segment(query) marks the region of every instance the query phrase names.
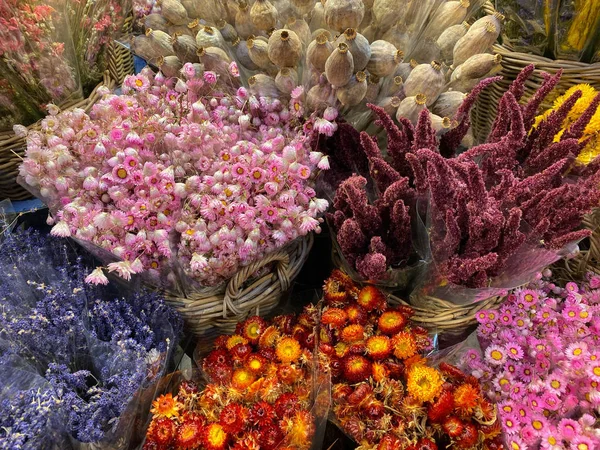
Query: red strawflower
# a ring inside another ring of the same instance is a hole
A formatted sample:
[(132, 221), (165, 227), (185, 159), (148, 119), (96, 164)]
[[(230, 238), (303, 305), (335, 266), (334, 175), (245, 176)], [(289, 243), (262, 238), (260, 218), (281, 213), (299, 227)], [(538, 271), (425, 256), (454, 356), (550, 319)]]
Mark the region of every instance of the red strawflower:
[(186, 449), (193, 449), (198, 447), (202, 444), (204, 426), (205, 422), (201, 416), (193, 414), (184, 415), (180, 424), (177, 428), (177, 434), (175, 440), (175, 444), (177, 448)]
[(261, 336), (267, 328), (268, 326), (264, 319), (260, 317), (256, 316), (252, 316), (242, 323), (241, 330), (240, 334), (248, 340), (252, 345), (257, 345)]
[(462, 415), (467, 416), (472, 414), (475, 408), (478, 404), (481, 398), (479, 390), (470, 384), (462, 384), (455, 389), (453, 394), (454, 398), (455, 406), (456, 410)]
[(463, 431), (460, 437), (455, 441), (459, 448), (470, 448), (476, 445), (478, 441), (479, 437), (477, 429), (473, 424), (469, 423), (465, 423)]
[(149, 438), (147, 438), (142, 447), (142, 450), (163, 450), (165, 447), (152, 440)]
[(379, 335), (375, 336), (372, 336), (366, 340), (366, 350), (370, 358), (374, 360), (380, 360), (388, 357), (392, 352), (392, 346), (390, 340), (390, 338), (384, 335)]
[(301, 380), (304, 375), (304, 373), (302, 369), (293, 366), (288, 364), (284, 365), (285, 364), (279, 364), (277, 370), (277, 375), (282, 382), (286, 384), (291, 385)]
[(177, 396), (182, 399), (188, 398), (195, 395), (199, 394), (199, 387), (194, 381), (190, 380), (185, 380), (180, 383), (178, 392)]
[(346, 307), (345, 309), (349, 322), (362, 325), (366, 324), (368, 320), (368, 314), (363, 308), (358, 305), (353, 304)]
[(373, 393), (373, 388), (367, 383), (361, 383), (352, 391), (347, 395), (346, 401), (351, 405), (359, 405), (364, 402), (368, 399), (370, 399)]
[(258, 426), (267, 426), (271, 425), (276, 418), (276, 413), (272, 405), (265, 401), (261, 401), (254, 404), (250, 410), (249, 418), (251, 423)]
[(229, 351), (234, 362), (235, 363), (241, 363), (245, 361), (248, 356), (252, 353), (252, 346), (248, 344), (238, 344)]
[(404, 374), (405, 370), (405, 366), (400, 362), (393, 360), (388, 360), (383, 363), (388, 372), (391, 379), (398, 380), (402, 378)]
[(277, 448), (281, 445), (285, 437), (279, 426), (273, 422), (274, 423), (265, 424), (259, 428), (259, 441), (261, 449), (268, 450), (273, 450)]
[(284, 393), (278, 397), (274, 405), (276, 414), (278, 418), (290, 417), (297, 412), (300, 408), (300, 402), (298, 397), (293, 393)]
[(431, 440), (431, 439), (423, 438), (417, 442), (416, 447), (417, 450), (438, 450), (438, 448), (434, 441)]
[(457, 417), (451, 415), (446, 418), (443, 423), (442, 427), (445, 433), (449, 436), (454, 439), (460, 437), (463, 432), (464, 428), (463, 422)]
[(258, 375), (263, 373), (266, 369), (268, 365), (268, 360), (259, 354), (252, 354), (245, 360), (245, 367), (254, 373)]
[(246, 422), (249, 416), (249, 410), (243, 406), (237, 403), (230, 403), (222, 409), (219, 418), (219, 423), (227, 433), (235, 435), (244, 430)]
[(373, 286), (369, 285), (361, 289), (358, 295), (357, 301), (358, 305), (362, 307), (365, 311), (369, 312), (375, 310), (384, 311), (387, 305), (386, 298), (382, 291)]
[(279, 331), (277, 327), (271, 325), (265, 329), (261, 336), (259, 340), (259, 344), (258, 344), (260, 348), (265, 348), (274, 347), (281, 336)]
[(231, 385), (235, 388), (240, 390), (244, 390), (248, 388), (256, 379), (256, 378), (253, 372), (245, 368), (239, 368), (234, 371), (231, 381)]
[(345, 287), (336, 280), (332, 278), (327, 279), (323, 288), (324, 293), (324, 297), (326, 304), (335, 307), (343, 307), (348, 301), (349, 297)]
[(210, 423), (205, 429), (203, 437), (203, 445), (206, 450), (224, 450), (227, 446), (229, 437), (223, 428), (219, 423)]
[(332, 399), (337, 402), (342, 402), (347, 400), (347, 397), (353, 393), (353, 388), (347, 384), (343, 383), (333, 385), (332, 390)]
[(351, 343), (364, 340), (365, 335), (365, 331), (363, 326), (358, 324), (353, 324), (343, 328), (340, 334), (340, 337), (342, 341), (347, 343)]
[(151, 421), (147, 434), (148, 438), (160, 445), (164, 446), (168, 445), (172, 443), (175, 437), (176, 431), (176, 425), (174, 421), (169, 418), (164, 417), (160, 417)]
[(438, 423), (443, 421), (447, 416), (451, 414), (454, 409), (454, 398), (452, 392), (447, 390), (443, 390), (439, 397), (433, 402), (429, 405), (428, 410), (428, 417), (431, 422)]
[(266, 359), (268, 361), (274, 361), (276, 357), (276, 353), (274, 348), (269, 347), (267, 348), (261, 348), (259, 351), (259, 355)]
[(385, 409), (384, 405), (381, 401), (377, 400), (372, 400), (366, 403), (363, 407), (363, 412), (368, 419), (372, 420), (376, 420), (382, 417), (385, 413)]
[(329, 325), (334, 328), (340, 328), (345, 325), (348, 320), (348, 314), (343, 309), (337, 308), (330, 308), (323, 312), (321, 319), (321, 323), (325, 325)]
[(396, 436), (392, 434), (386, 434), (380, 441), (377, 447), (377, 450), (402, 450), (402, 445), (400, 439)]
[(343, 358), (342, 363), (342, 368), (343, 374), (346, 380), (352, 383), (355, 383), (366, 380), (370, 377), (372, 371), (371, 362), (365, 357), (358, 355), (350, 355)]
[(229, 337), (228, 335), (221, 335), (215, 339), (214, 345), (215, 349), (219, 349), (226, 350), (227, 348), (227, 341)]
[(493, 439), (501, 435), (502, 429), (501, 423), (499, 420), (495, 420), (493, 424), (489, 425), (480, 425), (479, 428), (483, 435), (485, 440)]
[(398, 333), (404, 329), (408, 321), (406, 317), (400, 312), (396, 310), (390, 310), (385, 312), (379, 317), (378, 322), (378, 328), (382, 333), (387, 335), (392, 336)]
[(439, 364), (439, 368), (442, 373), (443, 374), (452, 381), (461, 382), (465, 380), (466, 376), (459, 368), (447, 363), (443, 362)]
[(211, 380), (216, 383), (225, 384), (229, 383), (233, 372), (233, 368), (231, 358), (226, 350), (219, 349), (211, 352), (204, 360), (202, 364), (203, 369), (208, 375)]
[(296, 323), (296, 317), (290, 314), (288, 315), (283, 315), (275, 317), (272, 322), (283, 334), (291, 334), (294, 326)]

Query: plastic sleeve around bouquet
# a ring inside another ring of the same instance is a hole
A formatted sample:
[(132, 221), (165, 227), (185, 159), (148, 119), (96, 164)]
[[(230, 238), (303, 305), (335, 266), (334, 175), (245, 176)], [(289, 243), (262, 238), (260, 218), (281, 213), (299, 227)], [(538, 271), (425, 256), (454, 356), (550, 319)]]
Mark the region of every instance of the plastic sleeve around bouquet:
[[(40, 105), (67, 102), (82, 98), (77, 61), (68, 23), (65, 18), (66, 3), (62, 0), (44, 2), (32, 1), (12, 4), (4, 0), (0, 4), (0, 23), (5, 22), (2, 40), (5, 45), (0, 51), (0, 78), (5, 81), (6, 91), (11, 93), (5, 100), (10, 110), (19, 110), (23, 124), (28, 125), (43, 117), (44, 113)], [(15, 27), (8, 24), (12, 19), (16, 22)]]
[[(571, 243), (559, 250), (551, 250), (544, 247), (542, 241), (533, 231), (531, 226), (521, 219), (519, 232), (527, 237), (523, 243), (509, 249), (498, 246), (489, 252), (470, 259), (473, 263), (480, 261), (484, 265), (488, 259), (499, 262), (482, 268), (487, 277), (486, 286), (476, 288), (458, 284), (449, 280), (449, 273), (456, 268), (456, 264), (464, 255), (445, 250), (446, 242), (439, 239), (447, 233), (446, 224), (433, 219), (433, 206), (429, 205), (428, 227), (422, 227), (419, 234), (430, 241), (432, 260), (428, 272), (424, 277), (421, 284), (413, 293), (410, 303), (420, 307), (427, 307), (428, 298), (438, 298), (457, 305), (470, 305), (496, 297), (505, 297), (510, 290), (531, 283), (542, 270), (565, 256), (573, 254), (577, 249), (577, 243)], [(505, 252), (504, 257), (495, 252)], [(465, 243), (462, 242), (459, 252)], [(438, 237), (436, 242), (434, 235)]]
[(553, 38), (557, 24), (559, 0), (537, 0), (524, 2), (516, 0), (496, 0), (496, 10), (506, 16), (505, 26), (503, 33), (504, 42), (516, 51), (543, 55), (548, 50), (552, 50)]
[(589, 62), (589, 50), (593, 43), (595, 33), (600, 23), (600, 3), (594, 0), (577, 0), (573, 2), (562, 2), (558, 8), (557, 13), (557, 26), (556, 30), (554, 54), (557, 59), (562, 59)]

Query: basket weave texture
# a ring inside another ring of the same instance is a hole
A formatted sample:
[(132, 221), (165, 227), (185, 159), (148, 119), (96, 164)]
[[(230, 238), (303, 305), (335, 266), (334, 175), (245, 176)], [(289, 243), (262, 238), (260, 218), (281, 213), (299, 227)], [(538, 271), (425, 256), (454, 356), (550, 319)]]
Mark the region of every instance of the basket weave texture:
[[(26, 139), (16, 136), (13, 131), (0, 132), (0, 200), (24, 200), (32, 197), (31, 193), (17, 183), (18, 169), (26, 148)], [(99, 99), (97, 91), (100, 86), (105, 86), (112, 90), (123, 81), (126, 75), (133, 74), (134, 70), (133, 56), (128, 49), (114, 42), (109, 50), (108, 67), (103, 79), (87, 98), (80, 98), (70, 99), (58, 105), (63, 111), (80, 108), (88, 112)], [(124, 24), (124, 33), (131, 33), (133, 17), (129, 15)], [(40, 130), (40, 121), (28, 126), (28, 130)]]
[[(314, 240), (313, 234), (297, 239), (285, 248), (241, 269), (225, 284), (212, 289), (190, 292), (185, 295), (163, 292), (166, 299), (184, 318), (187, 329), (198, 337), (211, 338), (223, 334), (232, 334), (238, 322), (245, 320), (250, 315), (265, 315), (274, 310), (297, 276), (308, 256)], [(253, 278), (253, 274), (260, 272), (264, 267), (267, 272)]]
[(579, 281), (585, 277), (586, 273), (591, 272), (600, 275), (600, 208), (596, 208), (593, 212), (584, 218), (583, 226), (592, 231), (590, 238), (581, 243), (582, 250), (574, 258), (562, 260), (554, 266), (554, 271), (560, 279)]

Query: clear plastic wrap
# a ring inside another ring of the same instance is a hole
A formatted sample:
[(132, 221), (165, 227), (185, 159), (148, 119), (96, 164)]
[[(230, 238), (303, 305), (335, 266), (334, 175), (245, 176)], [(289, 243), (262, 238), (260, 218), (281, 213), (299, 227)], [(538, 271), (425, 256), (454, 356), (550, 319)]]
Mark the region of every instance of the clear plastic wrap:
[(589, 49), (593, 44), (596, 32), (600, 23), (600, 3), (595, 0), (570, 0), (568, 1), (561, 1), (557, 11), (555, 42), (554, 54), (557, 59), (560, 59), (590, 62)]
[(559, 7), (559, 0), (538, 0), (530, 1), (508, 0), (496, 0), (495, 4), (496, 10), (506, 16), (506, 20), (503, 35), (504, 41), (516, 51), (541, 55), (553, 50), (554, 35), (558, 24), (560, 22), (558, 13)]
[(3, 126), (10, 129), (16, 123), (28, 125), (44, 116), (44, 105), (51, 103), (58, 104), (82, 98), (77, 59), (65, 13), (67, 6), (64, 0), (16, 2), (9, 0), (1, 0), (0, 8), (0, 77), (3, 81), (2, 92), (2, 102), (5, 110), (14, 111), (13, 117), (20, 120)]
[[(4, 274), (0, 283), (2, 303), (0, 360), (4, 374), (14, 382), (21, 380), (24, 366), (30, 367), (30, 377), (51, 388), (50, 396), (58, 404), (46, 414), (38, 412), (43, 420), (53, 420), (56, 413), (63, 428), (56, 427), (57, 439), (68, 439), (68, 443), (60, 442), (56, 448), (65, 449), (107, 448), (124, 449), (136, 444), (140, 432), (134, 426), (144, 418), (149, 404), (144, 404), (144, 389), (166, 372), (182, 326), (180, 318), (155, 294), (125, 292), (111, 287), (96, 288), (84, 283), (86, 265), (68, 243), (33, 232), (5, 233), (0, 249), (0, 271)], [(11, 381), (7, 378), (3, 386), (10, 386)], [(31, 390), (36, 384), (21, 388)]]

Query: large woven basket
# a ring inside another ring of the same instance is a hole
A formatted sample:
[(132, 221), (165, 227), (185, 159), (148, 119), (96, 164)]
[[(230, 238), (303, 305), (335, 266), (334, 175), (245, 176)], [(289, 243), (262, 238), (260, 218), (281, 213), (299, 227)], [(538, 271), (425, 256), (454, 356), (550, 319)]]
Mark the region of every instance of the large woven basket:
[[(13, 131), (9, 132), (0, 133), (0, 200), (8, 199), (13, 200), (24, 200), (32, 197), (32, 194), (17, 183), (18, 168), (22, 160), (26, 147), (26, 141), (24, 137), (16, 136)], [(97, 91), (101, 86), (105, 86), (110, 89), (114, 89), (116, 84), (107, 71), (104, 75), (103, 79), (87, 98), (71, 100), (60, 105), (61, 110), (65, 111), (80, 108), (89, 112), (94, 104), (98, 101), (99, 97)], [(40, 122), (36, 122), (28, 127), (29, 130), (40, 130)]]
[[(14, 200), (24, 200), (33, 196), (17, 183), (18, 168), (25, 152), (25, 139), (18, 137), (12, 131), (0, 132), (0, 201), (5, 199)], [(97, 88), (104, 85), (112, 90), (123, 81), (124, 77), (134, 72), (133, 56), (129, 49), (113, 41), (108, 53), (109, 57), (107, 70), (104, 75), (103, 79), (87, 98), (76, 98), (68, 100), (59, 105), (62, 111), (77, 108), (81, 108), (89, 112), (98, 99)], [(130, 34), (134, 17), (130, 16), (125, 21), (123, 29), (124, 34)], [(29, 130), (38, 130), (41, 124), (38, 122), (29, 126)]]
[[(312, 247), (314, 238), (312, 234), (305, 237), (297, 239), (287, 247), (243, 268), (232, 277), (226, 284), (215, 289), (189, 293), (185, 296), (163, 291), (166, 299), (184, 318), (187, 330), (198, 337), (211, 338), (224, 334), (231, 334), (238, 323), (251, 315), (266, 315), (274, 309), (291, 286), (292, 281), (297, 277)], [(253, 274), (260, 273), (262, 268), (267, 272), (257, 276)]]
[[(487, 87), (480, 95), (472, 113), (472, 126), (476, 142), (483, 142), (488, 135), (494, 121), (499, 101), (520, 72), (530, 64), (534, 64), (536, 69), (526, 83), (523, 99), (528, 99), (536, 93), (543, 81), (541, 71), (553, 74), (562, 69), (563, 74), (557, 88), (544, 100), (539, 111), (544, 111), (552, 106), (553, 100), (572, 86), (583, 83), (589, 84), (596, 89), (600, 89), (600, 63), (590, 64), (565, 60), (552, 60), (541, 56), (513, 51), (508, 45), (494, 45), (493, 52), (502, 55), (502, 69), (499, 74), (503, 79)], [(486, 14), (493, 14), (495, 10), (490, 2), (486, 2), (483, 8)]]

